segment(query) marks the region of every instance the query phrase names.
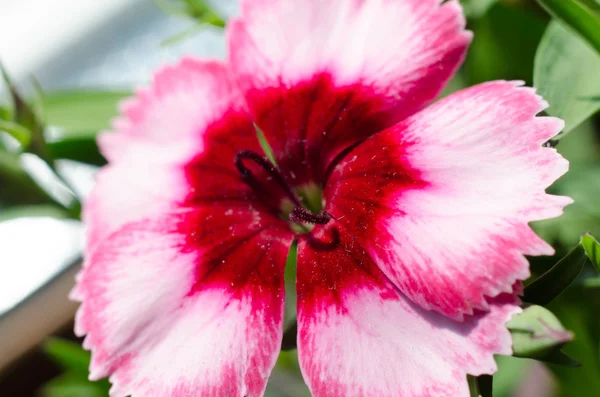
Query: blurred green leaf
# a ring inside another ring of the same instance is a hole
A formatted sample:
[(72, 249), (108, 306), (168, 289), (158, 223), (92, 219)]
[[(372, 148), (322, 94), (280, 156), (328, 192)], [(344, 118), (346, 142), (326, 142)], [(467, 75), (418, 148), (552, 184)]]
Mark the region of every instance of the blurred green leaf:
[(531, 306), (515, 316), (506, 324), (511, 333), (513, 344), (513, 355), (516, 357), (542, 359), (550, 356), (556, 351), (560, 349), (564, 344), (573, 340), (574, 336), (571, 332), (566, 331), (560, 322), (552, 312), (540, 306)]
[(66, 159), (80, 162), (98, 166), (102, 166), (106, 164), (106, 160), (99, 151), (95, 136), (91, 135), (68, 135), (70, 136), (65, 136), (58, 140), (47, 142), (48, 149), (54, 159)]
[[(0, 71), (5, 83), (9, 90), (14, 109), (12, 122), (20, 126), (24, 129), (28, 131), (28, 136), (24, 141), (28, 144), (23, 147), (28, 151), (35, 154), (53, 168), (53, 160), (48, 153), (45, 143), (44, 130), (43, 124), (35, 112), (21, 96), (12, 82), (7, 72), (0, 63)], [(22, 139), (16, 138), (20, 141)]]
[(99, 132), (110, 128), (111, 120), (118, 115), (118, 103), (131, 95), (127, 92), (115, 91), (70, 91), (50, 94), (45, 97), (45, 105), (48, 125), (59, 128), (58, 137), (48, 141), (47, 146), (50, 153), (55, 159), (67, 159), (100, 166), (105, 165), (106, 161), (100, 152), (96, 142), (96, 137)]
[(588, 8), (574, 0), (537, 0), (540, 5), (548, 11), (551, 15), (571, 28), (590, 44), (595, 49), (597, 53), (600, 53), (600, 20), (594, 16)]
[(155, 0), (155, 3), (165, 12), (171, 14), (190, 18), (201, 24), (211, 25), (222, 29), (226, 24), (225, 20), (215, 13), (211, 7), (202, 0)]
[(53, 202), (52, 198), (31, 178), (31, 176), (22, 169), (17, 155), (6, 151), (0, 151), (0, 208), (4, 206), (40, 204)]
[(264, 134), (256, 124), (255, 123), (255, 128), (259, 142), (263, 151), (265, 155), (273, 164), (277, 165), (277, 164), (273, 151)]
[(526, 286), (523, 297), (524, 302), (545, 306), (567, 289), (580, 273), (588, 259), (583, 245), (580, 242), (575, 248), (559, 261), (554, 266), (531, 283)]
[(555, 350), (542, 357), (538, 358), (538, 360), (547, 363), (565, 367), (576, 368), (581, 367), (581, 363), (575, 360), (561, 350)]
[(0, 209), (0, 222), (18, 218), (37, 217), (50, 217), (59, 219), (70, 218), (69, 213), (64, 210), (64, 208), (53, 205), (48, 204), (44, 205), (15, 206), (7, 208)]
[(579, 0), (581, 4), (582, 4), (587, 7), (593, 12), (596, 13), (600, 12), (600, 0)]
[(37, 117), (41, 124), (45, 126), (46, 122), (45, 95), (40, 83), (33, 75), (30, 79), (32, 87), (34, 88), (34, 98), (32, 102), (32, 107)]
[(561, 321), (565, 327), (573, 332), (576, 336), (575, 340), (564, 347), (564, 352), (574, 357), (582, 363), (581, 367), (577, 369), (554, 365), (547, 365), (556, 376), (561, 390), (560, 397), (591, 396), (590, 391), (600, 390), (600, 364), (599, 347), (600, 325), (597, 314), (600, 309), (600, 297), (598, 293), (593, 291), (571, 288), (548, 307)]
[(466, 82), (470, 85), (497, 79), (523, 80), (529, 83), (534, 79), (532, 75), (535, 50), (544, 32), (546, 21), (543, 17), (531, 10), (525, 5), (513, 6), (501, 3), (495, 3), (483, 17), (471, 21), (469, 27), (474, 33), (474, 38), (466, 59), (463, 70), (465, 74)]
[(12, 114), (11, 110), (6, 107), (0, 106), (0, 120), (11, 120), (12, 118)]
[(110, 388), (110, 383), (105, 379), (100, 381), (94, 382), (88, 380), (88, 369), (90, 362), (90, 353), (84, 350), (79, 343), (57, 338), (48, 338), (43, 346), (43, 350), (65, 373), (59, 377), (51, 381), (44, 386), (41, 391), (43, 397), (106, 397)]
[(598, 76), (600, 68), (600, 55), (588, 46), (575, 34), (566, 29), (559, 22), (552, 22), (544, 36), (536, 54), (534, 77), (534, 85), (538, 88), (539, 92), (551, 105), (546, 111), (551, 115), (565, 120), (566, 125), (564, 130), (556, 139), (560, 139), (600, 109), (600, 80)]
[(465, 15), (469, 18), (479, 18), (486, 14), (486, 12), (499, 0), (461, 0), (461, 4), (462, 4)]
[(586, 253), (592, 264), (600, 273), (600, 244), (594, 237), (589, 234), (585, 234), (582, 238), (582, 244), (585, 249)]
[(79, 343), (57, 338), (48, 338), (43, 345), (43, 350), (48, 357), (50, 358), (64, 370), (82, 374), (87, 378), (89, 365), (91, 357), (90, 353), (84, 350)]
[(54, 379), (45, 385), (41, 390), (41, 397), (107, 397), (109, 392), (110, 386), (109, 381), (92, 382), (78, 376), (74, 376), (70, 374), (67, 374)]
[(0, 119), (0, 131), (4, 131), (13, 137), (24, 147), (28, 147), (31, 141), (31, 134), (29, 130), (21, 125), (14, 122)]
[(101, 131), (110, 128), (111, 120), (118, 115), (118, 103), (131, 94), (123, 91), (69, 91), (49, 94), (45, 96), (45, 102), (47, 122), (49, 126), (59, 127), (65, 136), (94, 137)]

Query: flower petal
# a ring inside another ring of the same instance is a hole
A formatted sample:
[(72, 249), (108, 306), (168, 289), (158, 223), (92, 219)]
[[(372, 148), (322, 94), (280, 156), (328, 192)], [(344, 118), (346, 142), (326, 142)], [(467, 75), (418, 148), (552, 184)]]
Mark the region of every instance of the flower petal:
[(322, 182), (327, 168), (337, 155), (355, 143), (414, 113), (436, 97), (462, 61), (472, 35), (464, 30), (465, 22), (458, 1), (452, 0), (440, 5), (441, 0), (265, 0), (253, 1), (242, 1), (242, 18), (228, 23), (230, 60), (238, 82), (258, 123), (273, 148), (280, 166), (294, 184), (299, 185), (311, 181)]
[(492, 82), (467, 89), (440, 101), (403, 122), (371, 138), (349, 153), (332, 174), (324, 196), (328, 203), (326, 208), (352, 232), (383, 271), (405, 295), (426, 309), (434, 309), (456, 319), (488, 306), (485, 297), (512, 291), (512, 284), (529, 276), (528, 262), (523, 255), (550, 255), (554, 251), (529, 228), (528, 222), (559, 216), (571, 199), (547, 195), (544, 190), (567, 170), (569, 163), (553, 149), (541, 147), (543, 143), (560, 131), (563, 125), (560, 119), (534, 116), (547, 106), (533, 91), (510, 82)]
[[(184, 58), (176, 65), (162, 67), (154, 76), (152, 84), (148, 87), (138, 90), (135, 96), (121, 104), (122, 116), (113, 122), (113, 132), (103, 133), (99, 142), (104, 155), (110, 162), (133, 154), (129, 149), (137, 151), (141, 143), (155, 150), (163, 147), (162, 155), (175, 158), (187, 154), (194, 154), (203, 148), (204, 132), (216, 123), (221, 123), (225, 114), (241, 116), (247, 113), (243, 98), (233, 81), (229, 68), (222, 61), (207, 61), (191, 58)], [(179, 149), (179, 153), (173, 154), (174, 149)], [(246, 116), (247, 122), (251, 124), (250, 119)]]
[[(242, 149), (261, 151), (254, 126), (232, 81), (230, 72), (223, 63), (185, 59), (177, 65), (165, 68), (157, 74), (151, 87), (142, 91), (124, 106), (124, 116), (115, 123), (115, 132), (102, 135), (99, 144), (112, 163), (99, 173), (96, 186), (87, 201), (84, 210), (84, 219), (88, 227), (88, 246), (92, 248), (106, 236), (128, 222), (156, 216), (174, 209), (193, 206), (256, 201), (254, 193), (241, 179), (234, 165), (234, 157)], [(272, 200), (280, 199), (280, 195), (272, 194)]]
[(284, 222), (267, 217), (247, 207), (214, 207), (209, 210), (185, 210), (155, 219), (128, 224), (102, 242), (90, 257), (80, 277), (76, 297), (83, 302), (76, 317), (76, 334), (87, 335), (83, 346), (93, 351), (90, 377), (95, 380), (111, 374), (111, 397), (177, 397), (200, 395), (208, 397), (234, 396), (263, 396), (268, 375), (275, 363), (281, 342), (283, 315), (283, 270), (287, 254), (293, 238)]
[(315, 233), (315, 239), (304, 238), (299, 241), (298, 278), (298, 347), (301, 369), (314, 397), (440, 397), (469, 397), (466, 375), (492, 374), (497, 370), (493, 354), (511, 354), (511, 337), (505, 325), (512, 314), (520, 311), (517, 300), (509, 293), (489, 301), (489, 312), (479, 312), (461, 322), (456, 322), (442, 315), (424, 310), (403, 296), (386, 278), (356, 241), (342, 228), (330, 225)]

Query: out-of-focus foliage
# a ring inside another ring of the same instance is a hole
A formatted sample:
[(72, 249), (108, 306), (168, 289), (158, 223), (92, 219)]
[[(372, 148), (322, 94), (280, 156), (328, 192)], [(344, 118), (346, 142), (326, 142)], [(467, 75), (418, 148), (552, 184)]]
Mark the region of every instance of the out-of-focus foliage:
[(474, 33), (474, 38), (466, 59), (464, 67), (464, 77), (468, 85), (499, 79), (512, 80), (523, 80), (531, 85), (533, 74), (533, 56), (546, 27), (547, 17), (537, 11), (528, 4), (511, 5), (500, 2), (496, 2), (479, 18), (471, 20), (468, 26)]
[(167, 13), (189, 19), (194, 23), (190, 28), (165, 40), (162, 45), (171, 45), (176, 44), (181, 41), (192, 37), (200, 31), (204, 26), (212, 26), (218, 28), (224, 28), (226, 23), (225, 19), (218, 15), (213, 9), (210, 4), (203, 0), (154, 0), (157, 5)]
[(561, 138), (600, 109), (600, 78), (598, 78), (600, 67), (600, 55), (576, 34), (563, 26), (558, 22), (552, 22), (545, 34), (538, 49), (535, 62), (534, 83), (540, 94), (551, 104), (547, 112), (564, 120), (566, 124), (565, 130), (556, 138)]
[(96, 382), (92, 382), (88, 380), (88, 369), (90, 361), (90, 354), (82, 349), (80, 344), (62, 339), (51, 338), (45, 342), (43, 348), (45, 352), (64, 372), (60, 377), (56, 378), (44, 386), (41, 392), (41, 397), (106, 397), (110, 388), (110, 383), (106, 379)]
[(55, 159), (68, 159), (95, 165), (105, 165), (105, 160), (100, 153), (96, 144), (96, 136), (99, 132), (109, 129), (111, 120), (117, 116), (117, 104), (131, 94), (127, 92), (111, 91), (72, 91), (70, 92), (62, 92), (46, 95), (45, 100), (47, 123), (50, 127), (56, 128), (55, 137), (48, 139), (48, 147), (50, 152)]
[[(590, 8), (586, 7), (581, 1), (573, 0), (537, 0), (552, 16), (564, 23), (576, 32), (593, 47), (596, 51), (600, 53), (600, 21), (594, 14)], [(594, 8), (598, 5), (592, 1), (586, 3), (590, 5)]]
[(128, 92), (122, 91), (68, 91), (48, 94), (44, 97), (44, 101), (46, 110), (46, 123), (50, 126), (57, 126), (65, 136), (79, 135), (94, 138), (98, 132), (111, 128), (111, 121), (117, 114), (118, 103), (132, 94)]
[(156, 4), (169, 14), (177, 15), (192, 19), (199, 24), (206, 24), (221, 28), (225, 27), (226, 22), (223, 18), (219, 16), (207, 2), (203, 0), (155, 0)]
[(551, 268), (534, 281), (526, 286), (523, 296), (523, 301), (534, 304), (545, 306), (555, 299), (571, 285), (579, 275), (585, 265), (589, 260), (582, 242), (580, 242), (577, 246)]

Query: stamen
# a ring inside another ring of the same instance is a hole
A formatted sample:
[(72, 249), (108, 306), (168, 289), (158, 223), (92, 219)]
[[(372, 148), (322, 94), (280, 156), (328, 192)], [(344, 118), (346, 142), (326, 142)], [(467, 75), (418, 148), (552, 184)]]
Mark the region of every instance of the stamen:
[(303, 223), (325, 225), (331, 220), (331, 216), (328, 212), (324, 211), (317, 215), (302, 207), (295, 207), (291, 212), (289, 216), (290, 220), (297, 223)]
[(250, 150), (242, 150), (235, 155), (234, 162), (236, 167), (245, 181), (251, 185), (255, 185), (256, 179), (249, 168), (244, 165), (243, 160), (250, 160), (262, 168), (283, 188), (285, 192), (295, 205), (300, 206), (300, 201), (296, 195), (285, 181), (282, 175), (274, 164), (273, 164), (266, 158), (257, 153)]

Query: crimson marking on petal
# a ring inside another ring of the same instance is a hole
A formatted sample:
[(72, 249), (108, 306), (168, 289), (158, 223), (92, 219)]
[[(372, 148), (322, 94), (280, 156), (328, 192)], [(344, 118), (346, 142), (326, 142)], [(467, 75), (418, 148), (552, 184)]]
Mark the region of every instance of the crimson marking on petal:
[(204, 150), (185, 165), (184, 170), (189, 192), (183, 201), (182, 205), (189, 207), (213, 206), (217, 203), (234, 207), (251, 203), (254, 208), (277, 218), (282, 201), (288, 197), (284, 186), (266, 183), (273, 176), (268, 167), (253, 167), (252, 172), (255, 182), (252, 186), (240, 177), (240, 171), (236, 165), (235, 159), (241, 151), (257, 153), (261, 151), (255, 128), (247, 113), (231, 109), (219, 120), (208, 126), (203, 134)]
[(189, 186), (189, 194), (184, 200), (184, 205), (194, 207), (214, 204), (215, 202), (228, 203), (246, 203), (256, 197), (253, 191), (241, 181), (232, 160), (241, 149), (260, 150), (253, 125), (248, 115), (244, 112), (231, 109), (219, 120), (206, 127), (206, 131), (202, 134), (204, 150), (197, 156), (189, 161), (185, 166), (186, 179)]
[(291, 233), (285, 221), (269, 216), (262, 216), (261, 212), (253, 210), (246, 205), (232, 208), (221, 206), (198, 210), (178, 225), (179, 232), (187, 237), (186, 243), (182, 250), (186, 252), (201, 252), (201, 259), (195, 271), (195, 282), (188, 295), (213, 287), (217, 288), (224, 287), (235, 289), (236, 286), (249, 284), (276, 285), (280, 282), (278, 273), (285, 263), (265, 263), (261, 258), (261, 254), (269, 250), (272, 244), (290, 240)]
[(404, 113), (393, 111), (394, 103), (380, 96), (371, 88), (358, 83), (347, 87), (337, 87), (330, 73), (323, 73), (285, 90), (283, 95), (280, 86), (250, 93), (251, 101), (256, 104), (254, 112), (258, 124), (272, 146), (278, 163), (285, 177), (291, 184), (298, 185), (311, 182), (323, 183), (326, 171), (339, 154), (350, 146), (387, 127), (415, 111), (412, 109)]
[[(554, 150), (540, 147), (563, 127), (557, 119), (535, 116), (546, 105), (531, 90), (509, 82), (493, 82), (466, 89), (440, 101), (410, 118), (366, 140), (347, 155), (332, 173), (324, 193), (326, 209), (352, 233), (385, 273), (405, 295), (424, 308), (434, 310), (458, 320), (478, 309), (487, 310), (486, 297), (506, 292), (515, 281), (528, 277), (528, 263), (524, 255), (549, 255), (553, 250), (530, 229), (528, 222), (557, 216), (570, 200), (545, 194), (546, 187), (567, 170), (567, 163)], [(493, 189), (500, 184), (505, 189)]]

